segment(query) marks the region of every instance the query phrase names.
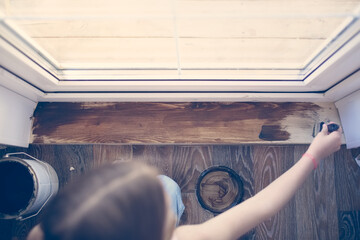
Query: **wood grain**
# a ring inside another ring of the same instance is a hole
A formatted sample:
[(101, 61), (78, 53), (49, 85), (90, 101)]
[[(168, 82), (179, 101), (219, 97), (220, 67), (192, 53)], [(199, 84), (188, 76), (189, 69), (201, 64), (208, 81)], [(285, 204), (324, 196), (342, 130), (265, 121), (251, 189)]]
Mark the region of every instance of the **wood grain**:
[(253, 196), (254, 196), (255, 192), (254, 181), (253, 155), (253, 146), (232, 146), (230, 147), (231, 153), (230, 160), (231, 164), (231, 168), (236, 172), (237, 172), (242, 179), (244, 187), (244, 195), (243, 199), (244, 201), (249, 198)]
[(198, 178), (203, 171), (213, 165), (212, 158), (212, 151), (211, 146), (195, 146), (197, 147), (183, 146), (184, 147), (179, 146), (174, 153), (173, 178), (179, 184), (183, 193), (195, 193), (195, 188)]
[[(345, 211), (360, 210), (360, 174), (359, 167), (356, 163), (350, 151), (343, 146), (340, 151), (334, 154), (335, 162), (335, 173), (336, 195), (338, 206), (339, 211)], [(353, 154), (358, 151), (353, 150)]]
[[(293, 158), (293, 146), (277, 146), (279, 147), (268, 146), (262, 147), (258, 146), (254, 146), (254, 155), (253, 159), (254, 163), (254, 182), (255, 192), (258, 192), (264, 188), (292, 166)], [(295, 202), (292, 200), (278, 213), (274, 216), (260, 224), (256, 229), (256, 239), (294, 239), (294, 230), (296, 229), (295, 210)]]
[(254, 195), (254, 189), (253, 182), (254, 184), (253, 173), (253, 156), (252, 158), (253, 150), (253, 146), (236, 146), (212, 145), (212, 162), (214, 166), (220, 165), (221, 166), (225, 166), (230, 168), (234, 170), (241, 178), (243, 182), (244, 188), (244, 195), (243, 200), (247, 199)]
[[(296, 219), (298, 235), (299, 239), (338, 239), (337, 201), (336, 201), (334, 167), (334, 156), (332, 155), (322, 161), (318, 167), (308, 178), (303, 185), (298, 191), (295, 196), (296, 208)], [(294, 156), (295, 162), (300, 159), (302, 155), (306, 150), (308, 146), (295, 146)]]
[[(18, 148), (10, 148), (0, 150), (1, 156), (7, 152), (25, 151), (34, 156), (51, 164), (55, 169), (59, 176), (61, 188), (81, 175), (91, 169), (116, 160), (125, 161), (139, 161), (144, 162), (157, 168), (159, 172), (173, 178), (180, 186), (182, 190), (182, 197), (186, 208), (180, 224), (193, 224), (200, 223), (212, 218), (214, 214), (203, 209), (198, 202), (195, 192), (195, 185), (201, 172), (212, 166), (221, 165), (230, 167), (242, 177), (245, 191), (244, 199), (248, 199), (263, 188), (293, 165), (307, 149), (308, 145), (202, 145), (198, 146), (178, 145), (110, 145), (105, 144), (83, 145), (54, 145), (32, 144), (28, 149)], [(359, 181), (358, 168), (353, 159), (350, 151), (343, 147), (340, 151), (322, 162), (299, 190), (287, 206), (272, 218), (259, 225), (240, 239), (355, 239), (360, 231), (358, 227), (359, 195)], [(30, 229), (41, 220), (41, 215), (23, 222), (0, 220), (0, 238), (5, 240), (16, 239), (23, 240)], [(71, 165), (75, 170), (70, 171)]]
[(174, 150), (174, 146), (150, 146), (136, 145), (132, 147), (133, 155), (133, 160), (136, 161), (140, 161), (154, 167), (158, 169), (160, 175), (161, 174), (171, 177), (173, 176), (172, 170), (173, 171), (172, 167), (174, 163), (172, 158)]
[(339, 239), (342, 240), (354, 239), (355, 240), (360, 239), (360, 211), (340, 211), (339, 214)]
[(132, 146), (126, 145), (93, 145), (94, 163), (94, 167), (98, 167), (104, 164), (111, 163), (115, 161), (130, 161), (132, 160), (133, 150)]
[(207, 210), (203, 209), (200, 205), (198, 201), (195, 193), (184, 193), (183, 196), (183, 201), (185, 206), (185, 210), (180, 222), (181, 225), (194, 224), (199, 224), (214, 217), (214, 214)]
[(32, 156), (36, 157), (41, 160), (49, 163), (54, 168), (58, 175), (59, 179), (60, 188), (61, 188), (78, 177), (87, 172), (93, 168), (93, 150), (91, 145), (34, 145), (29, 148), (29, 152)]
[(338, 123), (338, 115), (333, 104), (327, 103), (242, 103), (222, 103), (200, 102), (198, 103), (39, 103), (34, 115), (34, 119), (32, 139), (33, 143), (59, 143), (83, 144), (90, 143), (143, 144), (215, 144), (266, 143), (270, 142), (279, 143), (311, 143), (314, 123), (329, 118)]
[[(289, 1), (285, 4), (281, 1), (264, 1), (260, 4), (256, 1), (182, 1), (171, 7), (167, 1), (140, 1), (136, 4), (131, 2), (107, 1), (106, 5), (80, 0), (75, 2), (64, 0), (59, 3), (35, 0), (30, 3), (14, 0), (5, 3), (3, 12), (15, 17), (16, 22), (23, 31), (64, 67), (76, 68), (82, 63), (81, 67), (90, 68), (86, 63), (92, 63), (97, 68), (113, 66), (129, 68), (137, 67), (163, 69), (168, 67), (195, 68), (204, 67), (211, 68), (228, 67), (254, 68), (254, 65), (269, 68), (303, 68), (306, 61), (342, 23), (343, 18), (321, 17), (315, 19), (311, 16), (326, 16), (333, 13), (351, 14), (357, 5), (355, 1)], [(21, 16), (33, 16), (30, 19), (16, 19)], [(177, 44), (173, 43), (175, 31)], [(182, 56), (177, 61), (176, 55)], [(176, 25), (173, 19), (176, 14)]]

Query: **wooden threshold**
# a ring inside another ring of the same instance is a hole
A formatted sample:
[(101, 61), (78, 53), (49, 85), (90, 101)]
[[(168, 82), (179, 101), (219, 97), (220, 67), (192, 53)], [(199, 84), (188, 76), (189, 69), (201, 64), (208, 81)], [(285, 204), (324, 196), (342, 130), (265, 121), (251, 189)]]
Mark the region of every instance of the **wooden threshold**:
[(75, 144), (97, 143), (120, 144), (229, 144), (252, 143), (309, 144), (312, 140), (313, 130), (315, 123), (328, 119), (335, 122), (340, 122), (337, 110), (333, 103), (288, 102), (284, 103), (265, 102), (233, 103), (206, 102), (180, 103), (125, 103), (105, 102), (66, 103), (39, 103), (35, 112), (31, 139), (30, 143)]

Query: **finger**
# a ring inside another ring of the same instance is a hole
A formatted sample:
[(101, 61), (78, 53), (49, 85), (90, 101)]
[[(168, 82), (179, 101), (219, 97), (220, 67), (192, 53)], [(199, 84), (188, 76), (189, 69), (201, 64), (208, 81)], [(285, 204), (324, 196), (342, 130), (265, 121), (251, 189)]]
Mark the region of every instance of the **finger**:
[(342, 135), (343, 131), (343, 130), (341, 126), (339, 124), (339, 129), (336, 131), (339, 131)]
[(328, 134), (328, 129), (327, 124), (323, 124), (323, 127), (321, 133)]

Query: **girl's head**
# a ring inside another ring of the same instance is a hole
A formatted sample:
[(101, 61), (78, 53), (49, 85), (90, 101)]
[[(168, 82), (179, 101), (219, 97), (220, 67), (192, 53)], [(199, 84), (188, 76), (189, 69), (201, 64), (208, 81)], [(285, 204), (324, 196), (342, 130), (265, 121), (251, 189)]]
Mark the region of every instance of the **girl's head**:
[(171, 236), (174, 226), (174, 217), (171, 215), (165, 193), (160, 182), (156, 176), (156, 170), (141, 164), (128, 162), (120, 163), (108, 165), (94, 171), (68, 186), (61, 192), (56, 197), (49, 205), (41, 224), (44, 239), (118, 239), (137, 240), (141, 239), (168, 240)]

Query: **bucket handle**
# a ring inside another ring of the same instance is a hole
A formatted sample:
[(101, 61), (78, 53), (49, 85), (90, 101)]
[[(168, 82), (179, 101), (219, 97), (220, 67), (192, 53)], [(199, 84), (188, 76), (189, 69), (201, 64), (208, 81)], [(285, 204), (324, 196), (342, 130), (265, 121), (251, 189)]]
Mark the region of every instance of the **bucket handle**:
[[(46, 200), (36, 213), (33, 214), (24, 218), (21, 216), (15, 219), (18, 220), (23, 221), (35, 216), (39, 214), (40, 212), (51, 198), (53, 195), (53, 191), (51, 194)], [(9, 157), (13, 155), (24, 155), (32, 159), (33, 160), (37, 161), (41, 163), (42, 163), (42, 161), (24, 152), (18, 152), (14, 153), (8, 153), (4, 156), (5, 158)], [(50, 171), (49, 168), (47, 165), (45, 165), (49, 174)]]
[(14, 155), (25, 155), (33, 159), (34, 160), (41, 162), (40, 160), (24, 152), (17, 152), (15, 153), (8, 153), (3, 157), (7, 157), (6, 158), (11, 156)]

